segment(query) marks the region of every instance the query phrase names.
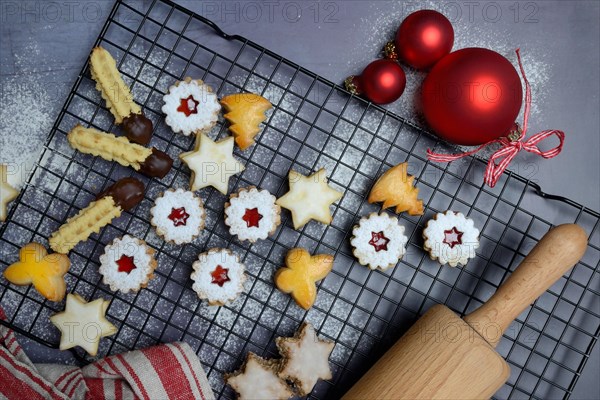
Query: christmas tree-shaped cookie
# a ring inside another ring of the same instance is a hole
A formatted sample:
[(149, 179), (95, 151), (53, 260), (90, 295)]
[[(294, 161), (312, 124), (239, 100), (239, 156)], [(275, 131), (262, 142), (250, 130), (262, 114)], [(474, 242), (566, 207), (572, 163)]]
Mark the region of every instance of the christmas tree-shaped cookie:
[(377, 180), (370, 193), (368, 199), (369, 203), (383, 202), (383, 208), (396, 207), (396, 213), (407, 211), (409, 215), (421, 215), (424, 213), (422, 200), (418, 199), (418, 194), (419, 190), (413, 186), (414, 177), (407, 174), (407, 162), (397, 165), (386, 172)]
[(265, 112), (273, 107), (267, 99), (259, 95), (251, 93), (240, 93), (227, 96), (221, 99), (221, 103), (227, 113), (224, 116), (231, 124), (229, 128), (233, 134), (237, 145), (244, 151), (254, 143), (254, 137), (260, 132), (260, 123), (266, 119)]

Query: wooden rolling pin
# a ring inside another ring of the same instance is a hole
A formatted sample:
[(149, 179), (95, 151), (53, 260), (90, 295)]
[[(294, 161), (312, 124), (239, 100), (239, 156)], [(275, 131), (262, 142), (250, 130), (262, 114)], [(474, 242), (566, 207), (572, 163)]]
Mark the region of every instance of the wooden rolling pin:
[(436, 305), (420, 318), (411, 328), (351, 389), (343, 398), (361, 400), (370, 399), (489, 399), (508, 379), (510, 373), (509, 364), (494, 350), (502, 335), (516, 317), (584, 256), (587, 245), (587, 235), (583, 229), (573, 224), (565, 224), (550, 230), (531, 251), (516, 270), (502, 285), (490, 299), (478, 309), (461, 319), (446, 306)]

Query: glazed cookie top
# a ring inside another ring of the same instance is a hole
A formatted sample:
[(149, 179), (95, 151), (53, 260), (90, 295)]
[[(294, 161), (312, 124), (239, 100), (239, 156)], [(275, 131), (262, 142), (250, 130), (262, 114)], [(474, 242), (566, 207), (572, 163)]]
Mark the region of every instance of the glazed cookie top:
[(429, 220), (423, 234), (425, 241), (424, 248), (429, 251), (432, 258), (437, 259), (442, 265), (447, 263), (454, 267), (459, 264), (465, 265), (469, 259), (475, 257), (475, 249), (479, 247), (479, 230), (475, 228), (473, 220), (466, 217), (461, 213), (456, 213), (450, 210), (443, 213), (438, 213), (433, 219)]
[(192, 192), (181, 189), (174, 190), (170, 189), (155, 200), (155, 205), (151, 210), (151, 222), (156, 228), (159, 235), (163, 236), (167, 241), (171, 241), (177, 244), (182, 244), (191, 242), (195, 236), (197, 236), (204, 225), (205, 212), (200, 199)]
[(354, 249), (354, 254), (358, 259), (360, 264), (367, 265), (372, 269), (380, 268), (384, 270), (395, 265), (405, 252), (405, 246), (408, 240), (404, 233), (404, 227), (398, 224), (398, 218), (392, 217), (385, 213), (379, 214), (374, 212), (360, 220), (358, 225), (354, 227), (351, 243)]
[(169, 88), (169, 92), (163, 97), (164, 104), (162, 110), (166, 115), (165, 122), (172, 128), (174, 132), (180, 132), (187, 136), (196, 131), (201, 131), (211, 127), (217, 120), (221, 106), (211, 88), (200, 80), (193, 80), (187, 77), (186, 80), (178, 82)]
[(147, 246), (145, 242), (129, 235), (125, 235), (121, 238), (117, 238), (105, 247), (105, 253), (99, 257), (100, 264), (99, 271), (103, 278), (103, 282), (110, 286), (111, 290), (124, 292), (135, 291), (146, 285), (149, 280), (153, 275), (154, 270), (156, 267), (156, 260), (153, 258), (155, 251)]
[(276, 198), (266, 190), (259, 190), (254, 187), (239, 189), (238, 193), (232, 195), (225, 209), (225, 222), (230, 228), (230, 234), (238, 236), (239, 240), (247, 240), (254, 242), (259, 239), (266, 239), (270, 234), (274, 232), (280, 222), (280, 207), (275, 204)]
[(193, 288), (201, 299), (207, 299), (210, 304), (224, 304), (235, 299), (239, 293), (243, 290), (243, 284), (245, 280), (244, 267), (240, 262), (237, 256), (229, 250), (223, 249), (212, 249), (199, 255), (198, 261), (194, 262), (191, 277), (194, 281)]

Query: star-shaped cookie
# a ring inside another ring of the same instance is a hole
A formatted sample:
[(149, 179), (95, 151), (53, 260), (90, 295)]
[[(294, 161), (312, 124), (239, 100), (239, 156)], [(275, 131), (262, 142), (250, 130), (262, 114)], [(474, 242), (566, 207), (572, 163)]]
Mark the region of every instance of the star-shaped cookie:
[(192, 172), (190, 185), (193, 192), (209, 186), (212, 186), (224, 194), (227, 194), (229, 181), (230, 177), (234, 175), (242, 172), (245, 168), (243, 164), (233, 157), (234, 137), (228, 137), (217, 142), (215, 142), (203, 133), (199, 133), (196, 138), (195, 150), (189, 152), (183, 153), (178, 157), (189, 167)]
[(294, 337), (288, 338), (282, 337), (276, 338), (276, 344), (280, 353), (283, 357), (282, 366), (278, 373), (279, 377), (286, 380), (292, 381), (299, 395), (304, 396), (310, 393), (319, 379), (327, 380), (332, 378), (332, 374), (329, 363), (329, 356), (334, 347), (334, 343), (322, 340), (318, 338), (312, 325), (308, 323), (304, 323)]
[(276, 360), (266, 360), (249, 351), (245, 364), (241, 370), (233, 373), (225, 377), (226, 382), (238, 393), (240, 400), (247, 399), (289, 399), (293, 394), (285, 382), (276, 374), (279, 364)]
[(19, 192), (10, 185), (8, 184), (7, 175), (7, 166), (3, 164), (0, 164), (0, 221), (5, 221), (7, 214), (7, 207), (8, 203), (12, 201), (17, 197)]
[(294, 227), (295, 229), (299, 229), (312, 219), (316, 220), (325, 224), (329, 224), (332, 219), (329, 208), (331, 204), (342, 198), (342, 193), (330, 187), (327, 183), (326, 170), (323, 168), (309, 176), (305, 176), (293, 170), (289, 171), (289, 181), (290, 191), (276, 201), (277, 204), (291, 211)]
[(80, 296), (76, 294), (68, 294), (67, 297), (65, 311), (54, 315), (50, 317), (51, 322), (61, 331), (60, 349), (65, 350), (76, 346), (80, 346), (92, 356), (96, 356), (100, 339), (107, 336), (114, 335), (118, 329), (105, 318), (105, 313), (109, 305), (110, 301), (99, 298), (88, 303)]
[(315, 302), (317, 293), (316, 282), (324, 278), (332, 269), (334, 256), (322, 254), (311, 256), (309, 252), (301, 248), (294, 248), (287, 253), (285, 261), (286, 266), (281, 268), (276, 272), (274, 280), (278, 289), (285, 293), (291, 294), (298, 305), (306, 310), (310, 308)]

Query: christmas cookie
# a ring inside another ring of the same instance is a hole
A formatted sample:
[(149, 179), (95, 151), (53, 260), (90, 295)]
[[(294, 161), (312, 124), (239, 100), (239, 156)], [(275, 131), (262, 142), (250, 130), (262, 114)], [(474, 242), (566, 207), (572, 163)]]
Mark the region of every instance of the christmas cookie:
[(239, 400), (267, 399), (272, 400), (284, 400), (290, 398), (293, 394), (286, 383), (276, 374), (279, 367), (279, 362), (275, 360), (266, 360), (249, 351), (246, 361), (240, 370), (230, 374), (225, 375), (225, 380), (238, 394)]
[(229, 226), (229, 230), (232, 235), (237, 235), (239, 240), (247, 240), (253, 243), (260, 239), (265, 239), (270, 235), (274, 233), (280, 222), (280, 207), (275, 204), (276, 198), (266, 190), (259, 190), (255, 187), (241, 188), (237, 193), (232, 194), (228, 203), (225, 204), (225, 224)]
[(287, 294), (291, 294), (298, 305), (306, 310), (310, 308), (315, 302), (317, 293), (316, 282), (325, 278), (331, 270), (333, 266), (333, 256), (323, 254), (311, 256), (309, 252), (301, 248), (294, 248), (289, 251), (286, 256), (285, 261), (286, 266), (279, 269), (276, 273), (274, 278), (277, 288)]
[(100, 157), (108, 161), (115, 161), (124, 166), (129, 166), (141, 173), (149, 177), (154, 177), (163, 178), (171, 169), (173, 161), (167, 154), (155, 148), (147, 148), (138, 144), (130, 142), (126, 137), (116, 137), (115, 135), (97, 130), (92, 128), (85, 128), (78, 124), (68, 133), (67, 138), (71, 146), (80, 152)]
[(144, 241), (125, 234), (122, 238), (116, 238), (110, 244), (106, 246), (104, 254), (99, 258), (100, 264), (99, 271), (103, 278), (103, 283), (107, 285), (114, 291), (120, 291), (124, 293), (131, 291), (138, 291), (139, 289), (147, 286), (149, 280), (153, 278), (157, 263), (154, 257), (156, 252), (147, 245)]
[(35, 288), (42, 296), (51, 301), (62, 301), (66, 293), (66, 285), (64, 277), (70, 266), (70, 260), (66, 255), (60, 254), (48, 254), (46, 248), (40, 244), (36, 243), (29, 243), (21, 248), (19, 254), (19, 261), (9, 266), (4, 272), (4, 277), (10, 282), (16, 285), (27, 285), (32, 284)]
[(475, 251), (479, 246), (479, 230), (475, 228), (473, 220), (466, 217), (461, 213), (456, 213), (452, 211), (447, 211), (444, 213), (438, 213), (432, 219), (428, 221), (427, 225), (423, 232), (424, 244), (424, 249), (429, 252), (430, 256), (433, 260), (438, 260), (441, 265), (448, 264), (454, 267), (458, 265), (465, 265), (469, 259), (475, 257)]
[(91, 202), (86, 208), (80, 210), (78, 214), (70, 218), (56, 231), (50, 236), (49, 241), (50, 247), (58, 253), (66, 254), (80, 242), (86, 240), (93, 233), (98, 233), (100, 229), (111, 222), (114, 218), (118, 218), (121, 214), (123, 210), (128, 211), (137, 205), (144, 198), (144, 186), (142, 182), (134, 178), (122, 178), (98, 196), (96, 201)]
[(169, 92), (163, 97), (164, 104), (162, 110), (166, 115), (165, 123), (171, 127), (174, 132), (180, 132), (187, 136), (193, 133), (207, 132), (214, 126), (217, 121), (219, 112), (221, 108), (216, 95), (212, 92), (212, 88), (199, 79), (192, 79), (188, 77), (183, 81), (177, 82), (169, 88)]
[(405, 254), (405, 246), (408, 240), (404, 233), (404, 227), (398, 224), (398, 219), (385, 214), (371, 213), (370, 215), (361, 219), (358, 224), (353, 228), (351, 242), (353, 249), (353, 253), (361, 265), (365, 265), (372, 269), (379, 269), (383, 270), (396, 265), (399, 260)]
[(407, 174), (407, 168), (408, 164), (406, 162), (398, 165), (385, 172), (376, 182), (371, 191), (368, 198), (369, 203), (383, 202), (383, 208), (395, 207), (396, 213), (407, 212), (411, 216), (422, 215), (424, 211), (422, 200), (418, 199), (419, 190), (415, 187), (413, 187), (414, 177)]
[(266, 99), (259, 95), (251, 93), (240, 93), (227, 96), (221, 99), (221, 103), (227, 112), (224, 116), (230, 123), (229, 130), (233, 133), (237, 145), (238, 145), (242, 151), (254, 144), (254, 138), (260, 131), (260, 125), (266, 118), (265, 112), (272, 108), (272, 104)]
[(129, 88), (123, 80), (116, 66), (116, 61), (107, 50), (101, 47), (97, 47), (93, 49), (90, 58), (90, 70), (92, 78), (96, 81), (96, 87), (100, 92), (102, 97), (106, 102), (107, 107), (114, 117), (117, 125), (122, 124), (127, 138), (133, 142), (143, 145), (147, 145), (152, 137), (153, 129), (152, 121), (143, 115), (141, 108), (134, 100)]
[(156, 229), (157, 233), (167, 241), (173, 242), (178, 245), (191, 242), (200, 232), (204, 228), (205, 214), (201, 199), (192, 192), (179, 189), (175, 190), (169, 189), (161, 196), (156, 199), (154, 207), (150, 210), (151, 216), (151, 223)]
[(306, 396), (311, 392), (319, 379), (327, 380), (332, 378), (332, 374), (329, 363), (329, 357), (334, 347), (334, 343), (319, 339), (312, 325), (308, 323), (304, 323), (294, 337), (290, 338), (286, 338), (280, 337), (276, 339), (276, 344), (282, 357), (281, 366), (278, 372), (278, 376), (283, 379), (292, 382), (299, 396)]
[(327, 184), (326, 170), (323, 168), (309, 176), (305, 176), (293, 170), (289, 171), (289, 192), (277, 200), (277, 204), (291, 211), (294, 227), (295, 229), (299, 229), (312, 219), (327, 224), (331, 223), (332, 218), (329, 207), (335, 202), (342, 198), (343, 193), (332, 188)]
[(100, 339), (107, 336), (113, 335), (117, 332), (117, 328), (106, 319), (105, 314), (110, 302), (100, 298), (88, 303), (80, 296), (76, 294), (68, 294), (67, 297), (65, 311), (54, 315), (50, 317), (50, 321), (61, 331), (60, 350), (66, 350), (77, 346), (81, 347), (85, 350), (92, 356), (96, 356)]
[(226, 249), (221, 249), (215, 248), (199, 255), (199, 260), (193, 263), (193, 271), (190, 278), (194, 280), (193, 289), (198, 294), (199, 298), (208, 300), (209, 305), (223, 305), (235, 299), (243, 290), (243, 285), (246, 278), (244, 273), (245, 267), (234, 253)]
[(0, 221), (5, 221), (7, 214), (7, 207), (8, 203), (12, 201), (17, 197), (19, 192), (10, 185), (8, 184), (7, 173), (7, 166), (3, 164), (0, 164)]
[(195, 150), (181, 154), (180, 158), (189, 168), (192, 172), (190, 185), (193, 192), (209, 186), (212, 186), (224, 194), (227, 194), (229, 183), (229, 179), (234, 175), (242, 172), (246, 168), (237, 159), (233, 157), (233, 149), (234, 141), (233, 137), (229, 137), (216, 142), (212, 141), (209, 137), (202, 133), (197, 135), (196, 139)]

